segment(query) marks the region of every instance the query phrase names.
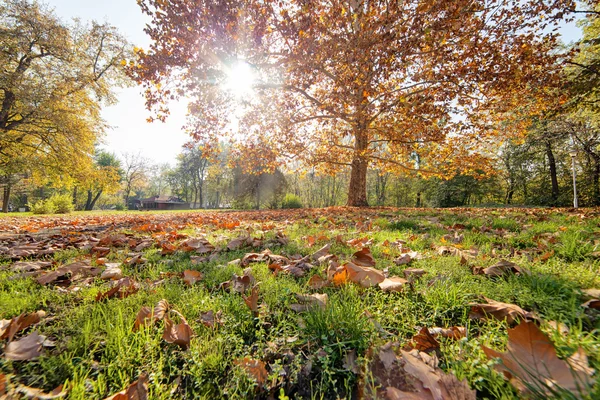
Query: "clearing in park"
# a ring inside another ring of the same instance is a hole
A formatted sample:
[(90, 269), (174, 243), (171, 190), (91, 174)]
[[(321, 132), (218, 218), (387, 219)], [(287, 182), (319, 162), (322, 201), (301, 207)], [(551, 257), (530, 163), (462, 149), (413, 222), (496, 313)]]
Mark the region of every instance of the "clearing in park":
[(538, 209), (453, 209), (443, 210), (330, 208), (287, 211), (230, 212), (182, 212), (74, 215), (62, 217), (2, 217), (0, 289), (0, 331), (4, 350), (0, 363), (0, 391), (10, 379), (11, 398), (136, 399), (199, 398), (262, 399), (313, 398), (373, 398), (466, 399), (485, 398), (598, 398), (597, 370), (600, 344), (597, 334), (600, 302), (597, 254), (600, 217), (599, 212)]

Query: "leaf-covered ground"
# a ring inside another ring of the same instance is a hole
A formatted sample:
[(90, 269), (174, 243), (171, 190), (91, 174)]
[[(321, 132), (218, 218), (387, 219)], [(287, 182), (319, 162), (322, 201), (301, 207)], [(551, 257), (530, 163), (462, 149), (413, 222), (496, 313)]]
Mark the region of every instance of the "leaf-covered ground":
[(600, 299), (599, 257), (600, 212), (594, 211), (512, 209), (494, 210), (472, 209), (441, 210), (332, 208), (318, 210), (233, 212), (138, 213), (60, 217), (0, 217), (0, 397), (96, 399), (245, 398), (283, 399), (388, 398), (450, 399), (542, 397), (600, 399), (597, 371), (600, 366)]

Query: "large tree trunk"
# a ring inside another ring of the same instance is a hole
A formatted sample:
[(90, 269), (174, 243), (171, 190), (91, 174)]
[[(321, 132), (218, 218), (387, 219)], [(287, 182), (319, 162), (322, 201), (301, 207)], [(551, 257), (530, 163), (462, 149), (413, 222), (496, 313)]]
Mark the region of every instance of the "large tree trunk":
[(368, 145), (368, 137), (364, 129), (358, 129), (355, 135), (355, 154), (351, 166), (350, 180), (348, 194), (347, 206), (360, 207), (368, 207), (367, 192), (367, 179), (368, 161), (361, 153), (367, 149)]
[(9, 183), (7, 183), (5, 187), (4, 186), (3, 197), (2, 212), (4, 213), (8, 213), (9, 203), (10, 197), (11, 187)]
[(97, 201), (100, 197), (103, 191), (101, 189), (94, 198), (91, 203), (90, 210), (90, 211), (93, 210), (94, 207)]
[(87, 198), (86, 203), (84, 209), (85, 211), (89, 211), (92, 209), (91, 205), (92, 203), (93, 195), (91, 190), (88, 190), (87, 194)]
[(559, 194), (559, 188), (558, 184), (556, 163), (554, 155), (552, 149), (550, 141), (546, 141), (545, 146), (546, 144), (546, 153), (548, 158), (550, 173), (552, 189), (551, 193), (552, 205), (556, 205), (558, 200)]

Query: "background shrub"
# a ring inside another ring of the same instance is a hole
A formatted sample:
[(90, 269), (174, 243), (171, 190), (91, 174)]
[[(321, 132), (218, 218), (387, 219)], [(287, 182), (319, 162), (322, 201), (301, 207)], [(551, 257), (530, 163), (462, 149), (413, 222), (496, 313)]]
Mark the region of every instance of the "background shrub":
[(50, 199), (45, 199), (47, 200), (40, 200), (33, 204), (29, 204), (30, 209), (33, 214), (51, 214), (55, 212), (55, 208), (53, 203), (52, 203)]
[(293, 194), (288, 193), (285, 196), (282, 203), (282, 209), (302, 208), (303, 206), (301, 201), (299, 197)]
[(72, 212), (74, 210), (74, 206), (72, 202), (72, 197), (67, 194), (58, 195), (60, 194), (54, 194), (48, 201), (53, 205), (55, 213), (64, 214)]

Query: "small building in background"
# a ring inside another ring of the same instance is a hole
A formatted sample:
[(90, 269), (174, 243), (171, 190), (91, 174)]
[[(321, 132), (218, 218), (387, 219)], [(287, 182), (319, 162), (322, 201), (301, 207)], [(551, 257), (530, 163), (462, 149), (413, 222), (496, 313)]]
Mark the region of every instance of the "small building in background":
[(179, 210), (190, 209), (190, 203), (186, 202), (179, 198), (175, 196), (156, 196), (140, 200), (140, 210)]

